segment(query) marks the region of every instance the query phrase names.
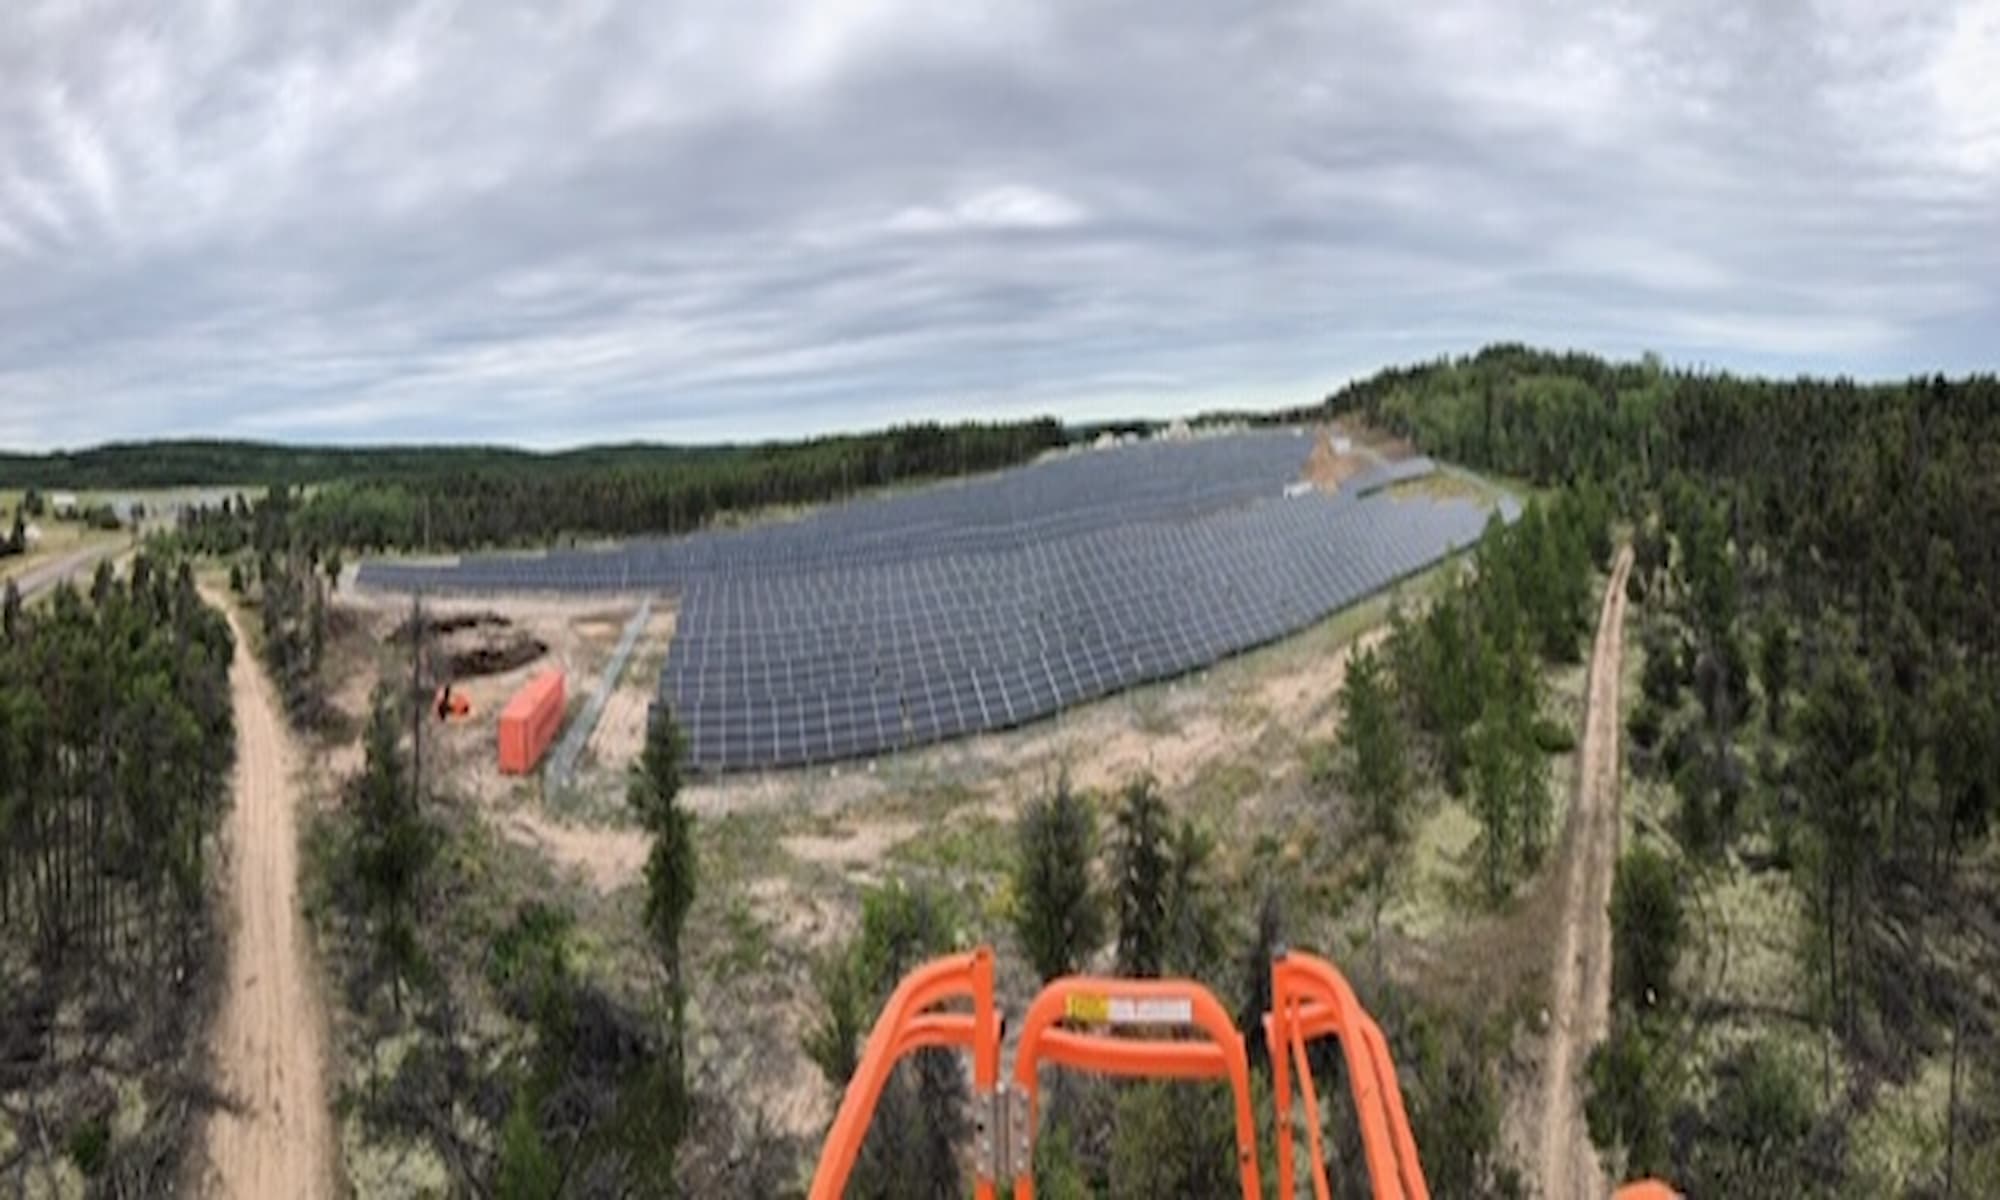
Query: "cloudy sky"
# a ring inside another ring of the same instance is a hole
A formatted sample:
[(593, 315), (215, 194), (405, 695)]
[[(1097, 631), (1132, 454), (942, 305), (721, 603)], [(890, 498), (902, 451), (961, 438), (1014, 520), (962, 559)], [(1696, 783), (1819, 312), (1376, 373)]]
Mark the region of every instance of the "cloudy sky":
[(502, 440), (549, 446), (597, 439), (780, 436), (924, 417), (1167, 412), (1218, 402), (1298, 402), (1378, 366), (1509, 339), (1750, 369), (1882, 375), (1995, 368), (2000, 327), (2000, 0), (1677, 0), (1504, 4), (1395, 0), (551, 0), (547, 3), (7, 0), (0, 7), (0, 446), (39, 448), (192, 433), (302, 440)]

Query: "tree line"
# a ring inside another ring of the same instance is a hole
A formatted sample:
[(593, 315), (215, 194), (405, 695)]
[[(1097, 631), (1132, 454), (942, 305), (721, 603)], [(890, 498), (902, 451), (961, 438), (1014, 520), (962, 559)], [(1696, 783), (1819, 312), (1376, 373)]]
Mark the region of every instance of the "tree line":
[(1547, 503), (1532, 499), (1511, 526), (1495, 517), (1474, 552), (1472, 570), (1454, 573), (1421, 614), (1394, 612), (1379, 664), (1373, 649), (1360, 652), (1344, 688), (1349, 769), (1337, 780), (1367, 819), (1378, 907), (1407, 819), (1404, 812), (1416, 772), (1430, 771), (1450, 796), (1464, 798), (1481, 825), (1481, 876), (1489, 898), (1500, 900), (1518, 877), (1539, 864), (1554, 835), (1546, 758), (1574, 747), (1576, 732), (1547, 717), (1544, 665), (1579, 662), (1592, 624), (1593, 578), (1612, 553), (1608, 500), (1594, 487), (1564, 491)]
[[(174, 1084), (160, 1076), (181, 1060), (202, 1010), (214, 943), (210, 870), (235, 748), (227, 675), (234, 645), (226, 620), (201, 602), (187, 564), (140, 555), (123, 578), (103, 563), (86, 593), (60, 584), (44, 605), (24, 610), (11, 593), (0, 635), (0, 1091), (55, 1105), (33, 1115), (86, 1174), (110, 1174), (125, 1191), (149, 1191), (169, 1183), (181, 1128), (162, 1122)], [(112, 1139), (110, 1100), (89, 1088), (49, 1089), (75, 1073), (106, 1070), (145, 1088), (154, 1105), (141, 1132)], [(10, 1157), (0, 1156), (0, 1179), (17, 1170), (36, 1143), (23, 1124)]]
[[(1854, 1178), (1845, 1139), (1883, 1082), (1904, 1081), (1926, 1061), (1950, 1060), (1944, 1152), (1922, 1166), (1935, 1194), (1975, 1194), (1968, 1169), (2000, 1170), (2000, 1108), (1978, 1103), (1994, 1054), (1997, 1014), (1978, 981), (2000, 972), (2000, 934), (1974, 915), (1992, 905), (1991, 836), (2000, 777), (2000, 411), (2000, 382), (1991, 376), (1864, 385), (1843, 379), (1768, 381), (1507, 347), (1374, 376), (1333, 396), (1330, 410), (1359, 415), (1471, 465), (1545, 481), (1585, 479), (1603, 486), (1635, 530), (1631, 594), (1641, 602), (1642, 700), (1628, 717), (1633, 770), (1669, 786), (1671, 825), (1621, 869), (1620, 887), (1631, 891), (1618, 930), (1628, 962), (1673, 961), (1658, 853), (1682, 876), (1780, 870), (1791, 880), (1808, 920), (1799, 964), (1812, 986), (1799, 1009), (1763, 1018), (1719, 1010), (1709, 997), (1677, 990), (1672, 969), (1637, 971), (1645, 986), (1623, 989), (1612, 1042), (1592, 1067), (1602, 1098), (1596, 1122), (1608, 1145), (1699, 1190), (1822, 1192)], [(1817, 1065), (1762, 1050), (1716, 1064), (1725, 1088), (1708, 1099), (1671, 1068), (1689, 1036), (1718, 1018), (1820, 1028)], [(1757, 1139), (1752, 1119), (1783, 1137)]]
[(240, 483), (247, 477), (280, 481), (281, 504), (247, 503), (242, 495), (182, 510), (177, 531), (179, 543), (196, 552), (227, 555), (246, 548), (275, 549), (274, 536), (293, 547), (368, 551), (466, 549), (558, 541), (569, 536), (671, 535), (701, 528), (724, 514), (827, 501), (874, 488), (1015, 466), (1070, 441), (1070, 432), (1052, 418), (1005, 424), (912, 424), (877, 433), (756, 446), (704, 448), (608, 447), (545, 455), (496, 448), (301, 452), (295, 457), (245, 454), (244, 468), (261, 467), (261, 474), (216, 475), (215, 482)]

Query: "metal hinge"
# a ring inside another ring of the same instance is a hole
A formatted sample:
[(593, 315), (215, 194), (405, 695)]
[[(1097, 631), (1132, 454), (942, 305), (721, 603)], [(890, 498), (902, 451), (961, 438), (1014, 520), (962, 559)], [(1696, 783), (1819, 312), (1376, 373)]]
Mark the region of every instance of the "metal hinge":
[(1025, 1089), (1016, 1083), (1005, 1083), (977, 1097), (975, 1104), (975, 1170), (980, 1181), (1009, 1186), (1017, 1177), (1032, 1173), (1032, 1118)]

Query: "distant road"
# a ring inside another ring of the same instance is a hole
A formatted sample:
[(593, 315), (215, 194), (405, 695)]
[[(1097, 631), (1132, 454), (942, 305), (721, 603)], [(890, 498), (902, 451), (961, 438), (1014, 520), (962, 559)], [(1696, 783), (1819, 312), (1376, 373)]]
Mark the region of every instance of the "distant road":
[(114, 556), (126, 548), (124, 541), (112, 541), (84, 547), (20, 571), (11, 577), (19, 588), (24, 602), (31, 601), (64, 580), (81, 576), (93, 570), (100, 560)]

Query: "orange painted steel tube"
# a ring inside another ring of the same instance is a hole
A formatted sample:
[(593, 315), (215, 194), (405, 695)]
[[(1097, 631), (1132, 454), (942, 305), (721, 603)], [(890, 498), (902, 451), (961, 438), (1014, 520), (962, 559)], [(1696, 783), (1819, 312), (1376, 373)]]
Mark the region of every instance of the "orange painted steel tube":
[[(1128, 980), (1070, 976), (1050, 982), (1032, 1002), (1023, 1023), (1014, 1066), (1015, 1083), (1027, 1097), (1031, 1122), (1038, 1106), (1038, 1068), (1044, 1060), (1100, 1073), (1185, 1078), (1227, 1078), (1235, 1098), (1237, 1154), (1244, 1200), (1262, 1200), (1247, 1061), (1242, 1038), (1227, 1010), (1204, 986), (1188, 980)], [(1162, 1025), (1189, 1025), (1205, 1033), (1210, 1044), (1117, 1037), (1057, 1028), (1080, 1002), (1086, 1007), (1127, 1003), (1161, 1012), (1185, 1010), (1185, 1015), (1157, 1021)], [(1033, 1171), (1024, 1163), (1014, 1179), (1014, 1200), (1034, 1200)]]
[(1428, 1197), (1427, 1185), (1414, 1137), (1408, 1123), (1406, 1107), (1393, 1061), (1390, 1056), (1386, 1040), (1378, 1024), (1364, 1011), (1362, 1015), (1363, 1028), (1376, 1068), (1379, 1088), (1383, 1097), (1402, 1177), (1413, 1196)]
[(1311, 1157), (1311, 1179), (1316, 1200), (1330, 1200), (1331, 1193), (1325, 1166), (1325, 1157), (1322, 1139), (1322, 1125), (1315, 1083), (1307, 1056), (1305, 1040), (1298, 1026), (1293, 1024), (1289, 1049), (1295, 1057), (1299, 1076), (1300, 1091), (1305, 1111)]
[[(872, 1029), (824, 1145), (808, 1194), (814, 1200), (835, 1200), (842, 1195), (865, 1139), (879, 1096), (898, 1060), (917, 1049), (969, 1045), (973, 1051), (975, 1088), (988, 1093), (998, 1081), (999, 1031), (993, 999), (993, 954), (983, 946), (974, 952), (941, 958), (910, 973), (896, 988)], [(974, 1009), (971, 1015), (927, 1013), (936, 1004), (970, 998)], [(974, 1190), (978, 1200), (994, 1200), (993, 1182), (981, 1179)]]
[[(1289, 1042), (1322, 1036), (1338, 1037), (1345, 1057), (1371, 1185), (1378, 1200), (1428, 1200), (1428, 1192), (1386, 1048), (1378, 1032), (1372, 1040), (1367, 1033), (1373, 1023), (1361, 1008), (1349, 984), (1331, 964), (1310, 955), (1293, 953), (1281, 957), (1273, 963), (1273, 1021), (1267, 1028), (1274, 1058), (1290, 1049)], [(1291, 1133), (1292, 1089), (1287, 1086), (1277, 1098), (1276, 1117), (1280, 1164), (1288, 1164), (1292, 1160)], [(1316, 1125), (1312, 1131), (1315, 1157), (1320, 1158)], [(1300, 1087), (1311, 1087), (1309, 1077), (1299, 1081)]]
[(1126, 1078), (1165, 1078), (1190, 1080), (1229, 1079), (1228, 1054), (1219, 1046), (1205, 1042), (1175, 1042), (1114, 1038), (1053, 1028), (1042, 1036), (1037, 1052), (1043, 1062), (1101, 1075)]
[(1275, 1013), (1266, 1013), (1262, 1019), (1272, 1072), (1273, 1096), (1273, 1114), (1276, 1138), (1276, 1164), (1280, 1196), (1289, 1197), (1295, 1195), (1293, 1170), (1294, 1164), (1290, 1102), (1291, 1093), (1290, 1062), (1280, 1024)]
[(1628, 1184), (1620, 1188), (1614, 1195), (1614, 1200), (1681, 1200), (1681, 1195), (1663, 1182), (1649, 1179)]

